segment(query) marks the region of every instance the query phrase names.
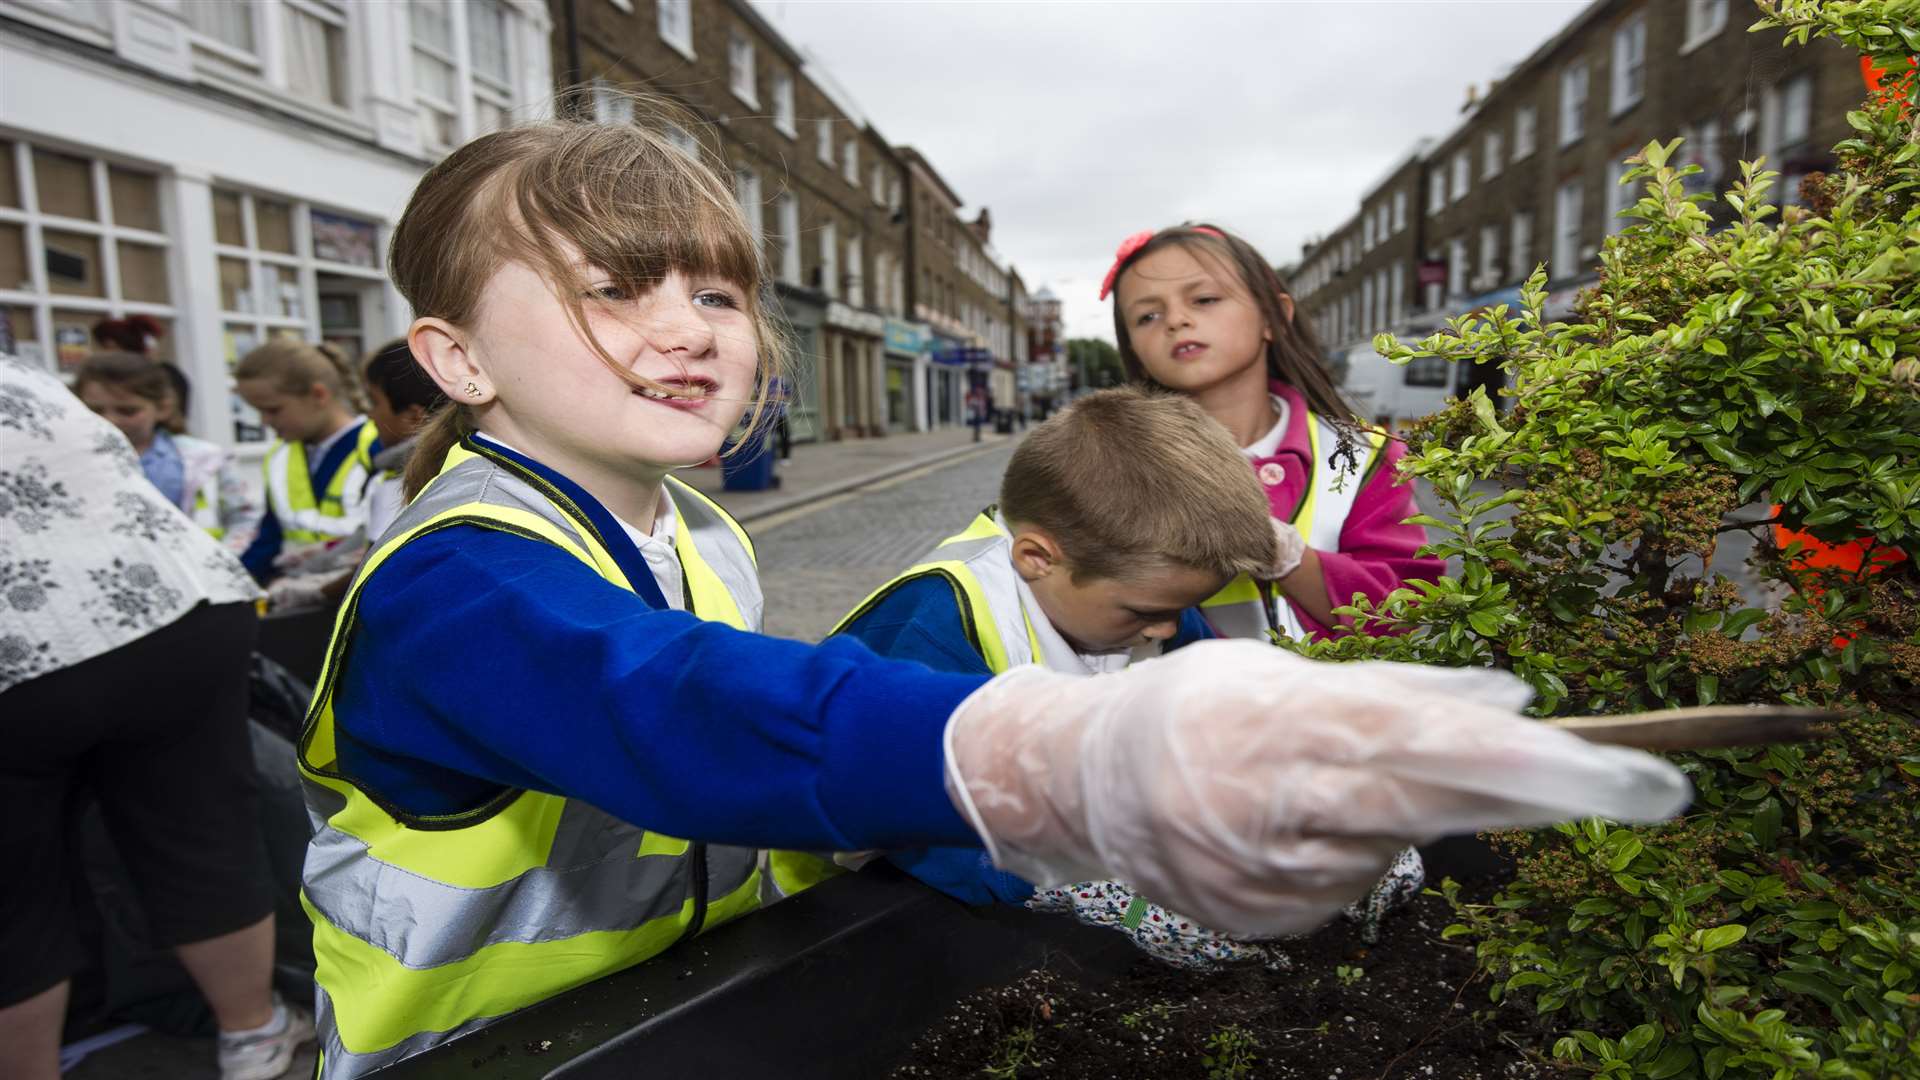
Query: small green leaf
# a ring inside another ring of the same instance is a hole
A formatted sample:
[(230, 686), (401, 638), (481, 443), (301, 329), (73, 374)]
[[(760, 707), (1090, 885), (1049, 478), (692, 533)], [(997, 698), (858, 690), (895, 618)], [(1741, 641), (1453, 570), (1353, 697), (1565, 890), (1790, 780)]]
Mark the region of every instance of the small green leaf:
[(1708, 929), (1700, 932), (1700, 947), (1703, 952), (1710, 953), (1734, 944), (1744, 939), (1748, 929), (1742, 924), (1728, 924)]

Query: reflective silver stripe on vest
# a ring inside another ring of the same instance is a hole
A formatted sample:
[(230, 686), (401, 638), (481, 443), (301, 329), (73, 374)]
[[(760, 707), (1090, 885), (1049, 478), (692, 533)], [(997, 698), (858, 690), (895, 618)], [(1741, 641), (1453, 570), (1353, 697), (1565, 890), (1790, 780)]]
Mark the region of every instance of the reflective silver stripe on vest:
[(519, 510), (535, 515), (557, 528), (571, 541), (584, 547), (585, 543), (573, 520), (558, 510), (546, 496), (517, 476), (484, 457), (476, 456), (462, 462), (437, 477), (401, 512), (373, 546), (375, 550), (400, 535), (425, 523), (437, 515), (460, 506), (476, 503)]
[(362, 1054), (349, 1052), (340, 1041), (337, 1027), (333, 1021), (331, 999), (324, 989), (316, 984), (315, 1019), (322, 1057), (320, 1076), (326, 1080), (362, 1076), (429, 1050), (440, 1044), (496, 1021), (500, 1016), (477, 1018), (446, 1032), (421, 1032), (383, 1050)]
[(733, 597), (747, 631), (759, 632), (763, 626), (764, 599), (753, 557), (715, 507), (682, 482), (669, 477), (669, 495), (696, 549)]
[[(554, 847), (578, 851), (613, 832), (627, 835), (631, 842), (603, 853), (599, 862), (567, 867), (535, 867), (493, 888), (464, 888), (445, 884), (378, 861), (358, 838), (329, 827), (316, 834), (310, 844), (303, 874), (307, 897), (321, 915), (336, 928), (388, 953), (403, 966), (422, 969), (456, 962), (491, 944), (555, 941), (597, 931), (626, 930), (679, 910), (691, 892), (686, 878), (687, 860), (681, 855), (636, 856), (643, 832), (576, 800), (569, 800)], [(599, 820), (568, 822), (578, 807)]]
[(1039, 661), (1034, 655), (1010, 553), (1010, 538), (1003, 533), (990, 537), (951, 541), (937, 547), (919, 562), (949, 561), (962, 563), (971, 571), (987, 601), (988, 612), (999, 635), (1009, 669)]

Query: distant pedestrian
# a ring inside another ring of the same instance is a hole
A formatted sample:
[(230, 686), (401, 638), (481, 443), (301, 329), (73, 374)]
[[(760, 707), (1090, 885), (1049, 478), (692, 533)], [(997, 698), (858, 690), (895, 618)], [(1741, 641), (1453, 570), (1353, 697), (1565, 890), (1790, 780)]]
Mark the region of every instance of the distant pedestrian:
[(106, 421), (91, 414), (54, 376), (0, 355), (0, 600), (0, 710), (8, 743), (0, 763), (0, 982), (0, 1075), (12, 1080), (57, 1080), (62, 1025), (80, 944), (65, 886), (75, 866), (73, 818), (92, 794), (128, 867), (154, 943), (172, 947), (210, 1005), (220, 1029), (218, 1056), (222, 1080), (267, 1080), (288, 1070), (294, 1048), (313, 1033), (310, 1021), (272, 995), (274, 913), (257, 805), (247, 712), (257, 590), (235, 556), (194, 525), (149, 482), (127, 440)]

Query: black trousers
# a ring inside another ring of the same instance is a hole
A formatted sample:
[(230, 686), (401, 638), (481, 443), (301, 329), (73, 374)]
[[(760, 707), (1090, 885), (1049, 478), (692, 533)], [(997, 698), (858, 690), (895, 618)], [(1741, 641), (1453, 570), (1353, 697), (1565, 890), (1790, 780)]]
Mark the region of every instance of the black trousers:
[(75, 868), (71, 825), (85, 799), (96, 799), (144, 907), (155, 945), (190, 944), (242, 929), (264, 918), (274, 907), (259, 820), (247, 716), (249, 661), (258, 627), (252, 604), (198, 606), (175, 622), (107, 654), (47, 674), (0, 693), (0, 868), (0, 1007), (31, 998), (68, 978), (81, 960), (68, 882)]

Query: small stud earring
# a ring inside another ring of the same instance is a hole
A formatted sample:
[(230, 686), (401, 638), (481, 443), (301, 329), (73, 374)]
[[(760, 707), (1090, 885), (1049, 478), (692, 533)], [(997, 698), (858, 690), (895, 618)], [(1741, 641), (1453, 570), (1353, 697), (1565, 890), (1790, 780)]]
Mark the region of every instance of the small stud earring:
[(476, 398), (482, 396), (482, 391), (476, 383), (470, 381), (465, 384), (464, 391), (469, 397)]

